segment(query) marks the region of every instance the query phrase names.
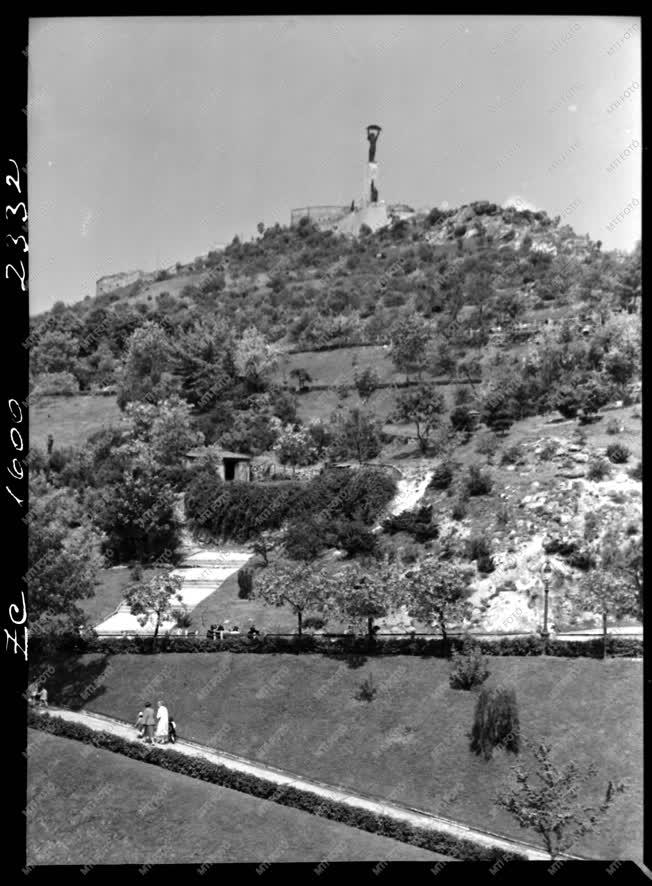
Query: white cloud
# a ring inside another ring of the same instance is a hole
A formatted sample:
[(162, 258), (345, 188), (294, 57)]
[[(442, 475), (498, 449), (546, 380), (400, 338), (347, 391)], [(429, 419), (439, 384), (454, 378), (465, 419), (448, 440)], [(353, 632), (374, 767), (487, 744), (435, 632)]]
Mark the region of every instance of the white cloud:
[(568, 106), (568, 111), (571, 112), (576, 112), (577, 110), (577, 105), (573, 104), (572, 104)]
[(503, 204), (504, 207), (513, 207), (519, 210), (524, 210), (537, 211), (537, 207), (529, 201), (519, 195), (512, 195), (505, 200)]

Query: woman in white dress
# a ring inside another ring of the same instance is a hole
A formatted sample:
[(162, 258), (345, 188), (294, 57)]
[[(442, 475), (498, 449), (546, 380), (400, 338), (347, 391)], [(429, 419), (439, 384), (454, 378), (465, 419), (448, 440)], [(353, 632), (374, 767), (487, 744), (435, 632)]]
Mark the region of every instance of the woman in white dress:
[(159, 701), (156, 716), (156, 721), (155, 741), (158, 743), (167, 743), (169, 734), (169, 716), (167, 708), (164, 705), (162, 701)]

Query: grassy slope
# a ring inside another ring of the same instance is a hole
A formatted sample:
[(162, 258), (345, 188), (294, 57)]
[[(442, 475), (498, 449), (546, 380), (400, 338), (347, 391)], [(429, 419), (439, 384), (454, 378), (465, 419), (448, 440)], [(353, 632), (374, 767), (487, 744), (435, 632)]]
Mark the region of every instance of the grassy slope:
[[(96, 625), (109, 617), (123, 600), (128, 586), (134, 583), (130, 569), (125, 566), (101, 570), (99, 575), (94, 597), (79, 601), (79, 606), (89, 618), (92, 625)], [(148, 569), (144, 568), (142, 581), (146, 581), (161, 570)]]
[[(473, 721), (474, 695), (449, 689), (446, 661), (404, 657), (380, 658), (352, 670), (346, 662), (315, 656), (232, 655), (226, 653), (152, 656), (86, 656), (58, 667), (50, 688), (53, 701), (78, 705), (80, 691), (94, 680), (98, 689), (87, 705), (89, 709), (131, 720), (146, 698), (160, 692), (174, 712), (182, 736), (327, 781), (403, 801), (480, 827), (517, 836), (524, 835), (506, 814), (496, 811), (491, 798), (505, 783), (512, 760), (500, 754), (488, 763), (470, 754), (466, 735)], [(490, 683), (504, 682), (517, 688), (522, 733), (536, 741), (549, 740), (561, 760), (594, 761), (600, 766), (599, 791), (603, 791), (609, 778), (625, 780), (629, 789), (600, 832), (583, 840), (577, 850), (598, 857), (640, 857), (642, 841), (642, 679), (640, 662), (619, 660), (492, 658)], [(371, 704), (354, 699), (358, 686), (371, 672), (380, 692)], [(105, 680), (101, 677), (110, 660)]]
[[(115, 864), (285, 861), (321, 862), (327, 860), (418, 860), (435, 862), (443, 856), (227, 789), (207, 784), (102, 750), (88, 748), (74, 741), (30, 730), (28, 744), (28, 803), (34, 801), (34, 811), (27, 820), (27, 860), (29, 864)], [(56, 791), (45, 793), (49, 782)]]
[(105, 427), (119, 423), (121, 415), (114, 396), (47, 397), (36, 401), (30, 406), (30, 445), (46, 449), (48, 433), (54, 436), (54, 448), (60, 448), (64, 446), (82, 446), (91, 434)]

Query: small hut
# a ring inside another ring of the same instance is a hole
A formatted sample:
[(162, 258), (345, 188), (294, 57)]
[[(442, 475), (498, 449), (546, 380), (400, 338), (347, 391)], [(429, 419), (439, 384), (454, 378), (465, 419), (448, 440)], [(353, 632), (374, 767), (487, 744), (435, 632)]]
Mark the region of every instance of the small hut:
[(221, 479), (228, 482), (232, 481), (249, 482), (251, 478), (251, 456), (244, 454), (221, 449), (214, 446), (204, 446), (190, 450), (186, 455), (188, 465), (196, 464), (202, 460), (209, 459), (217, 466)]

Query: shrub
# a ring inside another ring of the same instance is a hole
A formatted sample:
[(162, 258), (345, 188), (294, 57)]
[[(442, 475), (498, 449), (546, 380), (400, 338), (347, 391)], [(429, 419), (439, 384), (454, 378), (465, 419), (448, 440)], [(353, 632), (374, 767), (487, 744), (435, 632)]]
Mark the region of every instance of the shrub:
[(136, 563), (131, 570), (131, 577), (134, 582), (138, 582), (138, 581), (142, 580), (143, 574), (143, 568), (140, 563)]
[(451, 515), (452, 519), (460, 521), (466, 517), (468, 512), (468, 500), (464, 495), (459, 495), (454, 501), (452, 506)]
[(373, 676), (371, 673), (360, 685), (356, 696), (357, 700), (370, 702), (373, 701), (376, 696), (378, 691), (373, 681)]
[(629, 474), (630, 478), (637, 481), (642, 482), (642, 462), (640, 459), (635, 466), (630, 469)]
[(237, 574), (238, 588), (238, 597), (241, 599), (248, 599), (251, 597), (253, 589), (253, 572), (249, 567), (244, 567), (239, 570)]
[(607, 423), (605, 430), (607, 434), (612, 435), (616, 435), (620, 433), (622, 428), (621, 424), (616, 418), (611, 418)]
[(326, 544), (326, 531), (322, 521), (312, 516), (293, 520), (288, 527), (285, 538), (285, 549), (288, 556), (295, 560), (310, 561), (317, 557)]
[(470, 435), (475, 428), (475, 419), (467, 405), (463, 404), (455, 407), (451, 412), (449, 417), (451, 425), (455, 431)]
[(493, 482), (489, 473), (483, 470), (477, 465), (470, 465), (466, 481), (466, 488), (469, 496), (477, 496), (489, 494), (493, 486)]
[(484, 536), (475, 535), (469, 538), (466, 543), (466, 554), (468, 559), (472, 561), (484, 556), (489, 556), (491, 552), (488, 542)]
[(609, 462), (602, 458), (594, 458), (589, 462), (586, 475), (589, 480), (596, 481), (601, 481), (610, 475), (611, 471)]
[(397, 515), (393, 515), (385, 519), (383, 523), (383, 531), (391, 535), (400, 532), (406, 532), (414, 536), (416, 541), (421, 542), (436, 539), (439, 533), (437, 525), (432, 522), (432, 506), (422, 506), (411, 511), (405, 511)]
[(606, 450), (606, 454), (610, 461), (615, 464), (622, 464), (627, 462), (631, 453), (628, 447), (620, 443), (611, 443)]
[(196, 531), (208, 531), (213, 538), (231, 538), (243, 542), (265, 530), (279, 528), (288, 514), (292, 512), (302, 490), (299, 483), (278, 483), (271, 485), (243, 482), (224, 483), (215, 474), (211, 466), (198, 470), (190, 483), (185, 498), (185, 508), (190, 526)]
[(523, 462), (523, 458), (524, 454), (522, 446), (519, 444), (514, 444), (503, 451), (501, 458), (501, 465), (515, 465)]
[(497, 509), (496, 514), (496, 524), (501, 527), (505, 527), (510, 524), (511, 518), (511, 512), (509, 508), (505, 503)]
[(476, 705), (471, 736), (471, 750), (478, 755), (483, 755), (486, 760), (491, 759), (495, 747), (503, 747), (506, 751), (518, 754), (520, 747), (520, 732), (518, 711), (515, 690), (507, 688), (499, 687), (495, 689), (482, 689)]
[(557, 444), (551, 441), (547, 441), (543, 446), (539, 455), (539, 459), (542, 461), (548, 461), (553, 458), (557, 451)]
[(351, 557), (360, 554), (370, 555), (375, 551), (377, 544), (377, 537), (362, 521), (345, 519), (339, 521), (336, 525), (332, 541), (335, 546), (345, 551)]
[(69, 372), (55, 372), (51, 373), (43, 373), (37, 376), (35, 380), (35, 385), (31, 392), (32, 396), (36, 397), (43, 396), (72, 396), (78, 393), (80, 388), (79, 381)]
[(485, 574), (489, 574), (495, 570), (495, 565), (493, 559), (490, 555), (483, 555), (478, 557), (476, 563), (478, 572)]
[(454, 396), (454, 405), (459, 406), (468, 405), (473, 399), (473, 395), (468, 385), (460, 385), (455, 389)]
[(443, 490), (447, 489), (451, 484), (453, 476), (453, 467), (451, 463), (442, 463), (434, 470), (428, 488)]
[(303, 619), (303, 629), (308, 630), (321, 630), (325, 627), (327, 623), (326, 619), (320, 616), (309, 616)]
[(479, 646), (473, 645), (470, 639), (466, 638), (461, 653), (455, 650), (451, 653), (451, 660), (452, 666), (449, 681), (451, 688), (455, 689), (470, 690), (482, 684), (490, 675), (486, 659), (482, 654)]

